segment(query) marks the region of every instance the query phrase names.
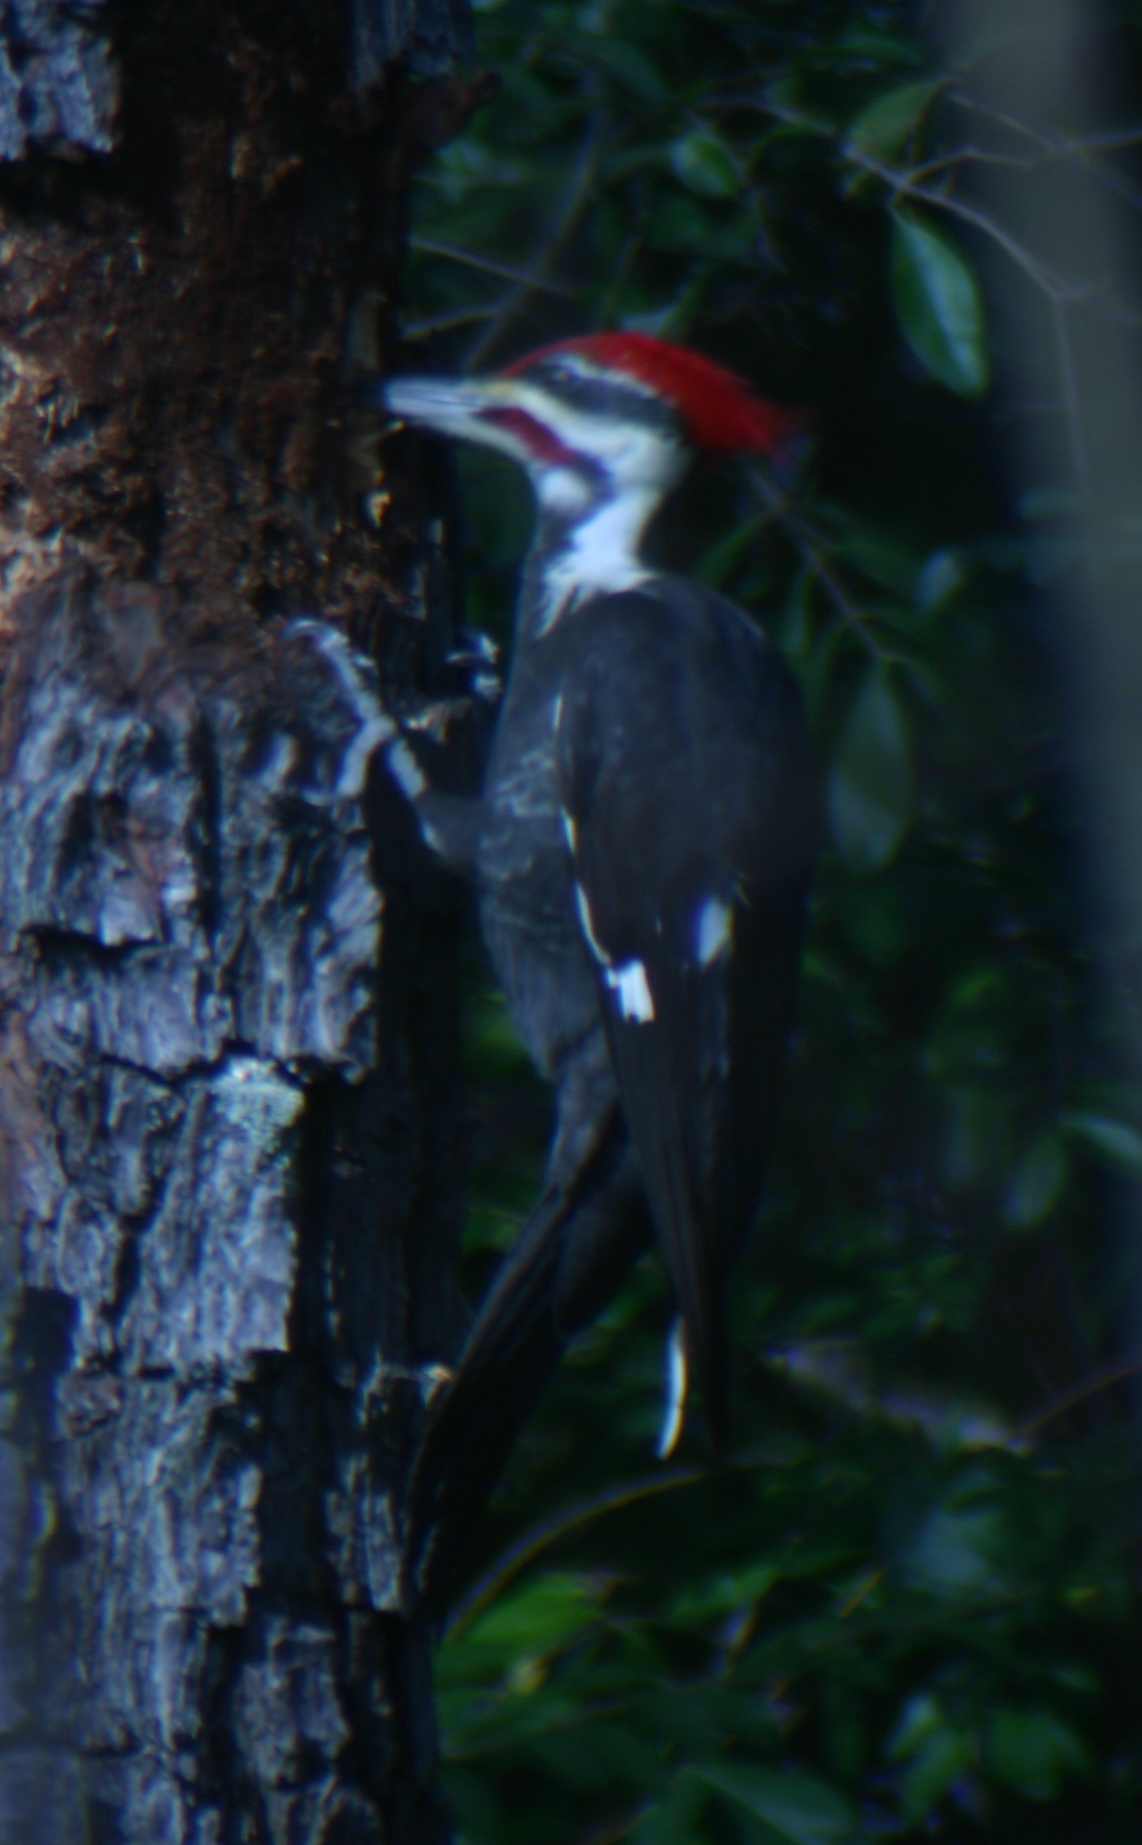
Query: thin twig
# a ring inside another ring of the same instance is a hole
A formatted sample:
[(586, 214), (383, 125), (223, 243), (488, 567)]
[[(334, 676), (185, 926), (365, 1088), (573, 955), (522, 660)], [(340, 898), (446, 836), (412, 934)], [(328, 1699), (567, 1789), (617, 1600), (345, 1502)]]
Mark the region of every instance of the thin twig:
[(563, 285), (550, 282), (537, 275), (457, 245), (414, 234), (410, 239), (411, 247), (417, 252), (441, 257), (476, 269), (526, 288), (538, 290), (569, 299), (575, 298), (575, 291)]
[(964, 111), (976, 114), (1033, 142), (1049, 160), (1129, 148), (1142, 142), (1142, 127), (1133, 126), (1128, 128), (1092, 132), (1080, 135), (1048, 135), (1013, 117), (962, 92), (947, 91), (948, 99)]
[[(843, 146), (844, 159), (883, 182), (896, 200), (925, 204), (967, 223), (1000, 248), (1052, 301), (1067, 303), (1090, 302), (1100, 294), (1094, 283), (1069, 279), (1052, 271), (1029, 249), (987, 213), (948, 192), (917, 182), (917, 176), (929, 171), (930, 163), (910, 170), (893, 167), (860, 150), (851, 140)], [(823, 126), (816, 119), (763, 97), (752, 100), (752, 106), (790, 125), (820, 133)], [(1142, 315), (1105, 290), (1100, 304), (1130, 325), (1142, 325)], [(1054, 158), (1060, 157), (1060, 148), (1024, 126), (983, 108), (978, 111), (1021, 131)], [(1077, 137), (1066, 145), (1073, 149), (1080, 145)], [(995, 164), (1004, 164), (1001, 156), (995, 156)], [(966, 106), (962, 96), (954, 99)]]
[(950, 173), (962, 166), (970, 164), (979, 164), (1012, 168), (1023, 171), (1033, 171), (1039, 163), (1030, 156), (1007, 155), (971, 146), (940, 156), (913, 168), (910, 174), (912, 181), (927, 181), (941, 173)]
[(915, 183), (913, 171), (896, 168), (876, 159), (850, 144), (844, 149), (846, 160), (881, 180), (890, 191), (894, 202), (901, 200), (926, 204), (970, 224), (995, 243), (1052, 299), (1082, 298), (1060, 278), (1056, 277), (1022, 244), (985, 212), (964, 202), (948, 192)]
[(1036, 1440), (1050, 1423), (1078, 1408), (1102, 1392), (1136, 1379), (1142, 1374), (1142, 1358), (1134, 1357), (1119, 1362), (1094, 1373), (1079, 1385), (1057, 1396), (1033, 1417), (1027, 1420), (1019, 1431), (1019, 1438), (1029, 1444)]
[(488, 319), (497, 312), (497, 304), (491, 303), (440, 314), (408, 323), (402, 327), (402, 343), (409, 344), (424, 341)]
[(1095, 156), (1129, 148), (1142, 142), (1142, 128), (1137, 127), (1078, 135), (1049, 135), (959, 92), (948, 92), (949, 100), (966, 112), (973, 113), (1032, 142), (1039, 154), (1038, 160), (1028, 164), (1040, 168), (1069, 161), (1075, 163), (1101, 187), (1121, 198), (1134, 210), (1142, 210), (1142, 192), (1120, 172)]
[(674, 1468), (645, 1476), (579, 1502), (551, 1520), (531, 1529), (504, 1553), (450, 1615), (447, 1632), (451, 1639), (480, 1616), (521, 1572), (552, 1546), (601, 1516), (643, 1500), (691, 1485), (705, 1478), (707, 1470), (700, 1468)]
[(811, 574), (819, 583), (845, 626), (852, 630), (861, 643), (879, 663), (884, 664), (888, 656), (872, 632), (867, 619), (828, 559), (818, 536), (793, 512), (788, 497), (768, 476), (759, 470), (755, 477), (759, 491), (774, 522), (783, 531)]
[(590, 118), (569, 183), (553, 224), (546, 234), (527, 271), (519, 273), (515, 290), (504, 298), (497, 312), (467, 355), (468, 368), (477, 370), (501, 342), (505, 330), (524, 310), (532, 294), (541, 291), (573, 298), (576, 292), (553, 284), (547, 279), (557, 257), (576, 226), (592, 194), (597, 171), (597, 158), (602, 135), (601, 116), (597, 111)]

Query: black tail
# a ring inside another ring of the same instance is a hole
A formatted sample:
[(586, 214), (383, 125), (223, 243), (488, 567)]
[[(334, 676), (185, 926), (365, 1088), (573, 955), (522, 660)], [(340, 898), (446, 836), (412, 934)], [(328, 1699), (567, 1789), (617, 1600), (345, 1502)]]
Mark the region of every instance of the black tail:
[(407, 1552), (417, 1590), (434, 1613), (442, 1613), (467, 1575), (476, 1523), (507, 1462), (516, 1439), (534, 1409), (570, 1338), (598, 1314), (648, 1240), (648, 1221), (624, 1135), (617, 1127), (573, 1189), (549, 1185), (530, 1216), (515, 1248), (507, 1256), (479, 1310), (452, 1377), (432, 1407), (413, 1473), (409, 1505)]

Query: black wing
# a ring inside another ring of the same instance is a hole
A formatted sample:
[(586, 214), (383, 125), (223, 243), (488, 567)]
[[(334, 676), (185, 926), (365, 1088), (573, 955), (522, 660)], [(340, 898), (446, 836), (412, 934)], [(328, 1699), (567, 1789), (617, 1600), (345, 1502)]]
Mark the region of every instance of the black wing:
[(589, 602), (563, 622), (567, 661), (557, 719), (557, 761), (580, 923), (591, 954), (620, 1094), (682, 1322), (684, 1357), (701, 1388), (711, 1437), (720, 1441), (726, 1428), (728, 1358), (723, 1322), (727, 1265), (757, 1212), (794, 1002), (805, 892), (816, 832), (815, 781), (798, 693), (778, 654), (732, 604), (683, 580), (659, 578), (641, 589)]

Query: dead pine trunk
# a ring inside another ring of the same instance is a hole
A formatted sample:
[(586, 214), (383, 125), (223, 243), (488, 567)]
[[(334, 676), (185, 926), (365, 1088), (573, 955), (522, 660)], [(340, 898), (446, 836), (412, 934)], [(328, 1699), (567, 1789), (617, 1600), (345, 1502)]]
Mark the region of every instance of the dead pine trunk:
[(344, 414), (354, 364), (375, 363), (388, 333), (409, 171), (434, 123), (462, 116), (455, 3), (393, 9), (369, 1), (120, 6), (10, 8), (0, 51), (0, 984), (0, 1838), (25, 1845), (222, 1845), (226, 1842), (437, 1845), (449, 1832), (434, 1786), (435, 1742), (426, 1644), (400, 1573), (400, 1494), (427, 1387), (427, 1360), (449, 1345), (449, 1257), (461, 1203), (449, 974), (455, 905), (411, 874), (403, 817), (377, 768), (385, 675), (407, 694), (438, 644), (432, 612), (409, 607), (418, 510), (411, 492), (353, 451)]

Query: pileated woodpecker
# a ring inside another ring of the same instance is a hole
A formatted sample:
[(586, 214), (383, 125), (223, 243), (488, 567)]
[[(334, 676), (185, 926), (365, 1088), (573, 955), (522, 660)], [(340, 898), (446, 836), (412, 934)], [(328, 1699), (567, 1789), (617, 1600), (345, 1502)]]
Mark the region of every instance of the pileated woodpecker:
[(737, 607), (699, 584), (657, 571), (641, 554), (645, 527), (696, 451), (776, 451), (791, 435), (795, 419), (705, 357), (639, 333), (596, 334), (541, 349), (488, 380), (401, 377), (388, 384), (385, 401), (396, 418), (500, 450), (527, 470), (539, 514), (517, 613), (514, 653), (482, 800), (472, 810), (429, 787), (407, 739), (389, 757), (431, 847), (475, 872), (486, 941), (515, 1024), (535, 1064), (557, 1087), (557, 1119), (541, 1196), (478, 1312), (452, 1379), (435, 1405), (418, 1470), (414, 1516), (421, 1544), (434, 1524), (441, 1575), (567, 1338), (598, 1312), (637, 1252), (656, 1239), (676, 1306), (661, 1453), (675, 1445), (692, 1377), (715, 1446), (725, 1435), (729, 1396), (724, 1304), (729, 1262), (757, 1214), (793, 1011), (805, 898), (816, 834), (816, 785), (798, 692), (776, 649)]

